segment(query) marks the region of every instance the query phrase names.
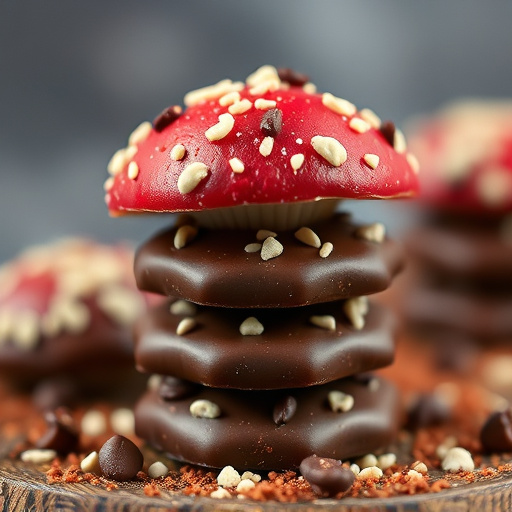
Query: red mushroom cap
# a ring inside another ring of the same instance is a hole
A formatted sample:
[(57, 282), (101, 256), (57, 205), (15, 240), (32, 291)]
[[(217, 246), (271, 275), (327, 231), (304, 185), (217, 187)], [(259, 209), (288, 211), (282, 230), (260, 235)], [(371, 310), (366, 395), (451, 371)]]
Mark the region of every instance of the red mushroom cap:
[(432, 117), (419, 120), (414, 130), (411, 128), (411, 147), (420, 160), (422, 168), (422, 201), (430, 208), (472, 214), (502, 214), (512, 211), (512, 101), (492, 100), (462, 100), (444, 107)]
[(133, 212), (189, 212), (246, 205), (259, 205), (310, 202), (325, 199), (355, 198), (360, 199), (392, 198), (416, 195), (418, 188), (416, 160), (407, 150), (402, 133), (390, 123), (382, 124), (377, 116), (367, 108), (359, 112), (353, 104), (329, 94), (317, 94), (312, 84), (302, 84), (294, 80), (283, 82), (274, 67), (264, 66), (248, 77), (246, 85), (225, 80), (213, 86), (189, 93), (185, 98), (186, 110), (182, 113), (180, 107), (172, 107), (163, 112), (152, 124), (144, 123), (132, 134), (128, 147), (116, 153), (109, 164), (110, 177), (106, 183), (106, 200), (110, 213), (115, 216)]

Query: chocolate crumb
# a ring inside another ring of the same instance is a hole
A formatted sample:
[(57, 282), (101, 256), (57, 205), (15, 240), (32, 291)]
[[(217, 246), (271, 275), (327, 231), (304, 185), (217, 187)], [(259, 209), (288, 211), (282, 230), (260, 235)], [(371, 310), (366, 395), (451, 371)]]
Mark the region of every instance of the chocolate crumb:
[(486, 452), (508, 452), (512, 451), (512, 409), (507, 409), (509, 410), (498, 412), (493, 412), (487, 419), (482, 428), (480, 435), (481, 442)]
[(67, 454), (75, 450), (78, 445), (79, 437), (70, 414), (65, 409), (61, 408), (55, 411), (46, 413), (45, 418), (47, 425), (47, 430), (35, 443), (36, 447), (42, 449), (49, 449), (54, 450), (60, 454)]
[(169, 107), (164, 110), (154, 119), (153, 123), (153, 127), (157, 133), (162, 131), (173, 122), (181, 116), (182, 110), (180, 106), (175, 105)]
[(275, 404), (273, 412), (273, 419), (276, 425), (282, 425), (288, 423), (290, 419), (294, 416), (297, 408), (297, 403), (296, 399), (292, 396), (289, 395), (284, 397), (279, 401)]
[(383, 122), (380, 128), (381, 133), (389, 144), (393, 147), (394, 147), (394, 141), (395, 133), (396, 129), (394, 123), (390, 121), (387, 121)]
[(349, 469), (341, 465), (341, 461), (334, 459), (320, 457), (313, 455), (303, 460), (300, 465), (300, 471), (311, 486), (315, 493), (322, 496), (336, 496), (337, 494), (345, 492), (351, 488), (355, 478), (354, 473)]
[(282, 127), (282, 111), (276, 107), (265, 112), (263, 116), (261, 121), (260, 128), (266, 136), (274, 137), (278, 135), (281, 131)]
[(131, 441), (125, 437), (120, 435), (115, 435), (108, 440), (102, 447), (99, 452), (99, 464), (104, 475), (109, 478), (118, 481), (125, 481), (134, 478), (142, 468), (143, 462), (143, 456), (138, 447)]
[(278, 68), (277, 71), (280, 80), (288, 83), (292, 86), (296, 86), (301, 87), (310, 81), (309, 76), (305, 74), (296, 71), (290, 68)]
[(177, 400), (189, 396), (195, 392), (196, 387), (193, 383), (171, 376), (167, 376), (163, 378), (159, 388), (159, 395), (163, 400), (168, 401)]

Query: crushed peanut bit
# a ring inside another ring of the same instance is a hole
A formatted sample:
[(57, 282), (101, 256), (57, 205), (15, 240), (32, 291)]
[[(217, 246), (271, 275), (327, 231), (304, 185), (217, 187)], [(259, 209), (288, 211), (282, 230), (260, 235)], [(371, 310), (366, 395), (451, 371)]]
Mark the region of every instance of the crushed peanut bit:
[(265, 65), (260, 67), (246, 78), (246, 84), (250, 87), (254, 86), (260, 83), (265, 82), (269, 80), (279, 80), (279, 76), (277, 70), (274, 66), (269, 65)]
[(405, 137), (403, 133), (400, 129), (396, 128), (395, 130), (393, 146), (397, 153), (404, 153), (407, 149), (407, 145)]
[(374, 223), (373, 224), (362, 226), (356, 230), (355, 235), (358, 238), (377, 243), (381, 243), (385, 240), (386, 229), (383, 223)]
[(347, 116), (353, 116), (357, 110), (354, 104), (344, 99), (336, 97), (330, 93), (324, 93), (322, 96), (322, 101), (323, 105), (336, 113)]
[(345, 313), (352, 325), (356, 330), (360, 330), (364, 328), (365, 324), (365, 316), (368, 312), (369, 306), (367, 297), (363, 296), (360, 297), (352, 298), (345, 301), (343, 308)]
[(259, 110), (266, 110), (277, 107), (277, 102), (274, 100), (269, 100), (262, 98), (258, 98), (254, 103), (255, 108)]
[(229, 106), (228, 109), (229, 113), (235, 115), (239, 115), (244, 113), (249, 110), (252, 106), (252, 102), (250, 100), (246, 99), (242, 99), (242, 100), (236, 102)]
[(274, 139), (272, 137), (268, 136), (267, 135), (262, 141), (259, 147), (259, 151), (261, 155), (265, 156), (265, 157), (270, 155), (272, 151), (274, 143)]
[(206, 129), (205, 136), (211, 141), (216, 141), (221, 139), (225, 137), (230, 133), (233, 128), (235, 121), (234, 117), (229, 113), (225, 113), (218, 116), (218, 122), (207, 130)]
[(157, 461), (155, 462), (149, 466), (148, 471), (148, 476), (151, 478), (159, 478), (167, 476), (169, 472), (169, 470), (165, 464), (164, 465), (161, 461)]
[(179, 323), (176, 329), (176, 334), (179, 336), (185, 335), (191, 331), (196, 327), (197, 323), (195, 319), (190, 317), (184, 317)]
[(240, 82), (233, 82), (229, 79), (225, 79), (215, 84), (195, 90), (191, 91), (185, 95), (184, 102), (187, 107), (193, 106), (202, 102), (219, 98), (230, 92), (243, 90), (244, 84)]
[(244, 479), (246, 480), (241, 480), (239, 484), (236, 487), (236, 491), (239, 492), (246, 492), (250, 490), (255, 487), (255, 483), (248, 479)]
[(419, 174), (420, 169), (420, 165), (418, 160), (415, 155), (409, 152), (406, 155), (407, 162), (408, 162), (413, 171), (416, 175)]
[(219, 486), (226, 487), (236, 487), (240, 483), (241, 479), (239, 472), (235, 470), (232, 466), (225, 466), (220, 472), (217, 477), (217, 482)]
[(196, 400), (190, 405), (189, 410), (192, 416), (199, 418), (204, 418), (213, 419), (217, 418), (221, 415), (221, 411), (218, 405), (208, 400), (200, 399)]
[(358, 133), (364, 133), (371, 129), (371, 125), (362, 119), (353, 117), (349, 123), (349, 127), (354, 131)]
[(133, 157), (134, 157), (138, 150), (137, 146), (128, 146), (130, 147), (118, 149), (111, 158), (107, 166), (107, 169), (110, 175), (114, 176), (121, 173), (124, 168)]
[(276, 237), (277, 235), (278, 234), (274, 232), (269, 230), (261, 229), (256, 233), (256, 239), (260, 241), (262, 241), (269, 237)]
[(93, 451), (82, 460), (80, 464), (80, 467), (83, 472), (97, 474), (101, 474), (101, 470), (99, 462), (99, 456), (97, 451)]
[(214, 499), (227, 499), (231, 498), (231, 494), (225, 489), (221, 487), (220, 487), (214, 491), (210, 494), (210, 497)]
[(272, 92), (278, 90), (281, 84), (279, 78), (275, 79), (270, 79), (266, 81), (260, 83), (249, 89), (249, 94), (256, 96), (260, 96), (270, 91)]
[(208, 167), (204, 163), (200, 162), (194, 162), (189, 165), (183, 170), (178, 179), (177, 183), (178, 189), (180, 193), (185, 194), (189, 193), (195, 189), (202, 179), (203, 180), (208, 174)]
[(332, 253), (333, 249), (333, 244), (330, 242), (325, 242), (320, 249), (319, 253), (320, 257), (325, 258), (326, 258)]
[(368, 166), (373, 169), (376, 169), (379, 163), (380, 159), (378, 155), (368, 153), (363, 156), (363, 159)]
[(379, 129), (382, 123), (382, 122), (379, 116), (376, 115), (374, 111), (368, 108), (363, 108), (359, 113), (360, 117), (368, 123), (372, 128)]
[(281, 243), (272, 237), (269, 237), (264, 240), (260, 254), (262, 259), (265, 261), (277, 257), (282, 254), (284, 249)]
[(335, 318), (331, 315), (314, 315), (309, 318), (310, 322), (314, 325), (330, 331), (336, 331), (336, 322)]
[(260, 251), (262, 246), (262, 244), (260, 243), (249, 243), (251, 244), (247, 244), (244, 249), (246, 253), (255, 253)]
[(425, 475), (428, 473), (428, 469), (425, 463), (424, 463), (420, 461), (416, 461), (411, 465), (411, 469), (415, 470), (416, 471), (421, 474)]
[(356, 461), (356, 462), (361, 469), (365, 469), (365, 468), (373, 466), (377, 466), (378, 462), (378, 461), (377, 457), (373, 454), (369, 453), (364, 456)]
[(186, 149), (184, 145), (180, 144), (177, 144), (171, 149), (170, 154), (170, 158), (175, 161), (179, 161), (183, 159), (186, 153)]
[(171, 304), (170, 309), (171, 314), (182, 316), (193, 316), (197, 313), (197, 309), (196, 305), (188, 301), (183, 299), (179, 299)]
[(308, 82), (305, 84), (304, 84), (302, 88), (305, 93), (310, 94), (315, 94), (317, 91), (317, 87), (314, 83)]
[(229, 160), (229, 164), (231, 168), (234, 173), (242, 173), (245, 169), (243, 162), (240, 159), (236, 158), (232, 158)]
[(378, 467), (384, 471), (390, 467), (396, 464), (397, 460), (397, 458), (396, 454), (392, 453), (387, 453), (385, 454), (379, 455), (378, 459), (377, 460), (377, 467)]
[(314, 231), (307, 227), (302, 227), (295, 232), (294, 236), (300, 241), (309, 246), (317, 248), (321, 248), (321, 242), (319, 237)]
[(106, 192), (110, 191), (112, 188), (114, 184), (114, 178), (113, 176), (109, 176), (104, 183), (103, 187)]
[(358, 480), (379, 479), (383, 476), (383, 473), (381, 469), (376, 466), (373, 466), (362, 469), (356, 477)]
[(470, 453), (470, 452), (460, 447), (453, 447), (448, 450), (445, 456), (442, 461), (441, 466), (444, 471), (448, 471), (454, 473), (460, 471), (474, 471), (474, 462)]
[(333, 412), (348, 412), (353, 408), (354, 404), (354, 399), (352, 395), (347, 394), (340, 391), (335, 390), (328, 393), (328, 400), (330, 407)]
[(244, 480), (248, 479), (256, 483), (260, 482), (262, 479), (261, 475), (253, 473), (250, 471), (246, 471), (241, 475), (241, 479)]
[(338, 167), (347, 160), (347, 152), (343, 145), (337, 140), (331, 137), (315, 136), (311, 139), (311, 143), (316, 152), (328, 161), (332, 166)]
[(28, 462), (38, 464), (46, 463), (50, 462), (57, 457), (57, 451), (50, 449), (30, 449), (21, 453), (20, 457), (23, 462)]
[(300, 169), (304, 162), (305, 158), (304, 154), (300, 153), (299, 153), (292, 155), (290, 159), (290, 163), (295, 174), (296, 174), (299, 169)]
[(249, 317), (243, 321), (239, 328), (240, 333), (245, 336), (250, 335), (259, 335), (263, 333), (264, 329), (263, 325), (254, 317)]
[(135, 146), (140, 143), (146, 140), (150, 133), (152, 129), (152, 125), (149, 121), (145, 121), (138, 126), (131, 134), (128, 139), (129, 143), (129, 146)]
[(139, 173), (139, 169), (138, 165), (135, 161), (131, 161), (128, 166), (127, 173), (128, 178), (132, 180), (134, 180), (138, 177)]
[(177, 249), (181, 249), (187, 245), (196, 237), (198, 232), (198, 228), (194, 226), (188, 225), (183, 225), (178, 228), (175, 235), (174, 240), (174, 247)]
[(236, 102), (240, 101), (241, 97), (239, 92), (237, 91), (232, 91), (219, 98), (219, 104), (224, 107), (229, 106)]

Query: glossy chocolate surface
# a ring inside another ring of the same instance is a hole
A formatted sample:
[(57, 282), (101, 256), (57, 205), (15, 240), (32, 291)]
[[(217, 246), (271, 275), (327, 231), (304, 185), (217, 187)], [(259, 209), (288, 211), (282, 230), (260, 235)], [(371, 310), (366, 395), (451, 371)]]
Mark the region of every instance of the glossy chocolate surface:
[[(297, 308), (275, 309), (230, 309), (199, 306), (194, 319), (197, 323), (195, 328), (181, 336), (176, 334), (177, 326), (183, 317), (170, 313), (168, 303), (153, 309), (141, 319), (136, 330), (136, 360), (139, 370), (173, 376), (214, 387), (249, 389), (271, 389), (303, 387), (324, 383), (347, 376), (385, 366), (392, 362), (394, 353), (394, 322), (391, 314), (381, 306), (371, 303), (364, 328), (359, 331), (353, 328), (343, 312), (343, 301)], [(243, 336), (239, 330), (240, 324), (249, 316), (255, 316), (265, 328), (261, 335)], [(309, 320), (312, 315), (332, 315), (336, 320), (336, 329), (332, 331), (313, 325)]]
[[(159, 398), (157, 391), (148, 391), (135, 407), (136, 433), (158, 449), (179, 460), (212, 467), (231, 465), (238, 469), (283, 470), (298, 468), (302, 460), (313, 454), (342, 460), (371, 452), (388, 444), (396, 433), (398, 420), (398, 398), (393, 386), (380, 379), (378, 388), (348, 378), (325, 385), (298, 390), (278, 391), (252, 391), (220, 390), (202, 387), (197, 394), (181, 400), (166, 402)], [(282, 399), (283, 395), (291, 395), (297, 400), (297, 411), (286, 424), (276, 425), (273, 419), (273, 410), (276, 403)], [(189, 411), (190, 405), (197, 399), (209, 400), (220, 406), (221, 416), (213, 419), (193, 417)], [(327, 397), (331, 390), (338, 390), (354, 396), (354, 406), (350, 411), (337, 413), (330, 409)]]
[(284, 247), (283, 253), (277, 257), (263, 262), (259, 253), (247, 253), (244, 249), (246, 245), (257, 242), (255, 230), (217, 230), (200, 229), (197, 237), (180, 250), (174, 248), (175, 227), (160, 233), (147, 242), (138, 250), (135, 260), (135, 276), (140, 289), (163, 295), (186, 299), (199, 304), (236, 308), (260, 308), (291, 307), (326, 302), (375, 293), (386, 289), (402, 266), (402, 251), (399, 245), (387, 239), (381, 244), (356, 238), (355, 233), (358, 226), (351, 223), (347, 214), (338, 214), (322, 224), (310, 226), (320, 238), (322, 243), (330, 242), (335, 246), (328, 258), (320, 258), (318, 249), (304, 244), (295, 238), (293, 230), (277, 233), (277, 239)]

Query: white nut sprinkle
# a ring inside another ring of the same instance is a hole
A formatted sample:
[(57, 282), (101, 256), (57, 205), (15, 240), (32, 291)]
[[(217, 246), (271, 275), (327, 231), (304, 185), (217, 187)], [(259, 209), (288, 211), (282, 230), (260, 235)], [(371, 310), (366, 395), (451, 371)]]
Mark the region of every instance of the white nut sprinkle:
[(183, 248), (189, 244), (196, 237), (198, 232), (198, 228), (194, 226), (188, 225), (183, 225), (178, 228), (175, 234), (174, 239), (174, 247), (179, 250)]
[(302, 88), (304, 92), (305, 92), (308, 94), (315, 94), (317, 91), (317, 87), (314, 83), (308, 82), (305, 84), (304, 84)]
[(236, 488), (237, 492), (246, 492), (250, 490), (255, 487), (255, 483), (252, 480), (248, 479), (242, 479)]
[(470, 452), (460, 447), (453, 447), (448, 450), (445, 456), (442, 461), (441, 466), (444, 471), (448, 471), (454, 473), (460, 471), (474, 471), (474, 462), (470, 453)]
[(190, 317), (186, 317), (181, 320), (178, 325), (176, 329), (176, 333), (178, 336), (182, 336), (188, 333), (194, 329), (196, 327), (197, 323), (195, 319)]
[(245, 169), (243, 162), (240, 159), (236, 158), (232, 158), (229, 160), (229, 164), (231, 168), (234, 173), (242, 173)]
[(363, 156), (363, 159), (368, 166), (373, 169), (376, 169), (379, 163), (380, 159), (378, 155), (368, 153)]
[(362, 469), (356, 478), (359, 480), (378, 479), (380, 479), (383, 475), (383, 473), (381, 469), (375, 466), (373, 466)]
[(12, 340), (17, 347), (24, 350), (32, 350), (37, 346), (40, 334), (40, 326), (39, 315), (34, 311), (29, 310), (18, 313), (15, 324), (11, 326), (11, 332)]
[(279, 76), (277, 70), (274, 66), (266, 65), (260, 67), (246, 78), (247, 85), (251, 87), (268, 80), (278, 79), (279, 81)]
[(395, 464), (396, 464), (397, 459), (396, 454), (392, 453), (387, 453), (379, 456), (377, 460), (377, 466), (384, 471)]
[(57, 452), (55, 450), (47, 449), (30, 449), (21, 453), (20, 457), (23, 462), (28, 462), (36, 464), (40, 464), (50, 462), (57, 456)]
[(197, 313), (197, 309), (196, 305), (186, 300), (181, 299), (172, 303), (170, 307), (170, 312), (175, 315), (182, 316), (193, 316)]
[(252, 107), (252, 103), (250, 100), (246, 99), (242, 99), (242, 100), (236, 102), (229, 106), (228, 110), (230, 114), (235, 115), (239, 115), (244, 113), (248, 111)]
[(93, 409), (91, 409), (86, 412), (82, 418), (81, 423), (81, 432), (88, 436), (97, 436), (105, 433), (107, 429), (107, 423), (106, 418), (103, 412)]
[(312, 247), (319, 248), (321, 247), (321, 242), (319, 237), (314, 231), (307, 227), (302, 227), (296, 231), (294, 235), (298, 240), (307, 245)]
[(200, 162), (194, 162), (189, 165), (183, 170), (178, 179), (177, 183), (178, 189), (181, 194), (185, 194), (189, 193), (194, 190), (197, 186), (208, 174), (208, 167), (204, 163)]
[(148, 390), (155, 391), (159, 388), (162, 382), (163, 377), (161, 375), (157, 374), (152, 374), (148, 379), (146, 385)]
[(225, 137), (230, 133), (233, 128), (235, 121), (234, 117), (229, 113), (225, 113), (218, 116), (218, 122), (207, 130), (206, 129), (205, 136), (211, 141), (216, 141), (221, 139)]
[(264, 240), (262, 246), (260, 255), (262, 260), (266, 261), (273, 258), (277, 257), (282, 254), (284, 248), (282, 244), (273, 237), (269, 237)]
[(347, 153), (345, 148), (339, 141), (331, 137), (315, 136), (311, 139), (311, 143), (316, 152), (328, 161), (332, 166), (338, 167), (347, 160)]
[(336, 322), (335, 318), (331, 315), (314, 315), (309, 318), (310, 323), (318, 327), (331, 331), (336, 331)]
[(121, 325), (131, 326), (142, 308), (142, 300), (139, 294), (125, 287), (116, 285), (111, 285), (103, 288), (99, 293), (97, 297), (97, 301), (100, 308), (104, 313), (116, 322)]
[(299, 153), (292, 155), (290, 159), (290, 163), (295, 174), (299, 169), (300, 169), (304, 162), (305, 158), (304, 154), (300, 153)]
[(385, 240), (386, 229), (383, 223), (374, 223), (373, 224), (362, 226), (357, 229), (355, 233), (356, 237), (362, 239), (373, 242), (377, 243), (381, 243)]
[(195, 400), (190, 406), (189, 410), (192, 416), (199, 418), (204, 418), (213, 419), (217, 418), (221, 415), (221, 411), (218, 405), (213, 402), (203, 399)]
[(170, 158), (174, 161), (179, 161), (183, 159), (186, 153), (186, 149), (184, 145), (182, 144), (177, 144), (171, 149), (170, 154)]
[(256, 239), (260, 241), (264, 241), (266, 238), (271, 237), (276, 237), (277, 233), (274, 232), (269, 230), (263, 229), (261, 229), (257, 231), (256, 235)]
[(209, 497), (216, 499), (227, 499), (231, 498), (231, 494), (225, 489), (221, 487), (211, 493)]
[(354, 463), (350, 465), (349, 469), (357, 476), (360, 472), (361, 471), (359, 466), (356, 464)]
[(127, 173), (128, 178), (132, 180), (134, 180), (138, 177), (139, 173), (139, 169), (138, 165), (135, 161), (131, 161), (128, 166)]
[(254, 317), (249, 317), (244, 320), (241, 324), (239, 328), (240, 333), (245, 336), (250, 335), (260, 335), (263, 333), (264, 329), (263, 325)]
[(240, 483), (241, 479), (239, 472), (231, 466), (225, 466), (220, 472), (217, 478), (217, 482), (219, 486), (226, 487), (236, 487)]
[(265, 157), (270, 155), (272, 151), (274, 143), (274, 139), (272, 137), (268, 136), (267, 135), (262, 141), (259, 147), (259, 151), (261, 155), (265, 156)]
[(370, 124), (363, 120), (363, 119), (355, 117), (351, 119), (349, 123), (349, 127), (354, 131), (358, 133), (366, 133), (371, 128)]
[(128, 408), (118, 408), (111, 412), (110, 421), (113, 431), (117, 434), (126, 436), (134, 434), (135, 423), (134, 414), (132, 410)]
[(378, 465), (378, 461), (377, 457), (373, 454), (370, 453), (361, 458), (357, 460), (357, 463), (361, 469)]
[(368, 108), (363, 108), (359, 113), (360, 117), (368, 123), (372, 128), (379, 129), (382, 123), (382, 122), (379, 116), (376, 115), (374, 111)]
[(247, 244), (244, 249), (246, 253), (255, 253), (260, 251), (262, 246), (262, 244), (260, 243), (249, 243), (251, 244)]
[(262, 478), (259, 474), (256, 474), (250, 471), (246, 471), (242, 474), (241, 479), (244, 480), (250, 480), (256, 483), (260, 482)]
[(122, 148), (117, 150), (111, 158), (107, 166), (108, 173), (114, 176), (122, 172), (128, 160), (126, 156), (126, 148)]
[(423, 480), (423, 475), (419, 472), (413, 469), (412, 469), (407, 472), (405, 480), (408, 481), (414, 481)]
[(406, 155), (407, 162), (408, 162), (413, 171), (416, 175), (419, 174), (420, 169), (420, 165), (418, 160), (415, 155), (409, 152)]
[(449, 450), (457, 446), (457, 438), (454, 436), (447, 436), (443, 441), (436, 449), (436, 454), (440, 459), (444, 459)]
[(352, 395), (347, 394), (340, 391), (335, 390), (328, 393), (328, 400), (330, 407), (333, 412), (348, 412), (353, 408), (354, 404), (354, 399)]
[(254, 105), (256, 109), (262, 110), (266, 110), (277, 107), (277, 102), (274, 100), (268, 100), (263, 98), (259, 98), (255, 100)]
[(275, 91), (280, 88), (281, 83), (278, 77), (277, 79), (270, 79), (260, 83), (249, 89), (249, 94), (256, 96), (260, 96), (265, 94), (270, 91)]
[(106, 192), (110, 191), (114, 185), (114, 178), (112, 175), (105, 180), (103, 187)]
[(407, 149), (407, 145), (405, 137), (403, 133), (399, 128), (395, 129), (394, 138), (394, 142), (393, 146), (397, 153), (404, 153)]
[(368, 312), (369, 305), (367, 297), (362, 296), (360, 297), (352, 298), (345, 301), (343, 308), (344, 312), (354, 328), (357, 330), (363, 329), (365, 325), (365, 316)]
[(152, 126), (150, 122), (147, 121), (140, 124), (131, 134), (129, 138), (129, 146), (134, 146), (144, 141), (149, 135), (152, 129)]
[(333, 244), (329, 242), (325, 242), (320, 249), (319, 253), (320, 257), (325, 258), (326, 258), (332, 253), (333, 249)]
[(322, 96), (322, 102), (324, 106), (337, 113), (342, 115), (351, 116), (355, 114), (357, 110), (354, 104), (344, 99), (336, 97), (330, 93), (324, 93)]
[(165, 464), (164, 465), (161, 461), (157, 461), (155, 462), (149, 466), (148, 471), (148, 476), (151, 478), (155, 478), (153, 479), (164, 477), (169, 473), (169, 470)]
[(424, 463), (420, 461), (416, 461), (411, 465), (411, 469), (412, 469), (423, 475), (428, 474), (428, 469), (425, 463)]
[(188, 107), (195, 105), (202, 102), (219, 98), (232, 91), (238, 91), (243, 88), (243, 84), (237, 82), (233, 83), (230, 79), (225, 79), (215, 84), (195, 90), (191, 91), (185, 95), (184, 100), (185, 105)]
[(232, 91), (219, 98), (219, 104), (224, 107), (229, 106), (236, 102), (240, 101), (241, 97), (239, 92), (237, 91)]
[(81, 470), (85, 473), (101, 474), (101, 470), (99, 462), (99, 457), (98, 452), (94, 451), (88, 455), (81, 461), (80, 466)]

